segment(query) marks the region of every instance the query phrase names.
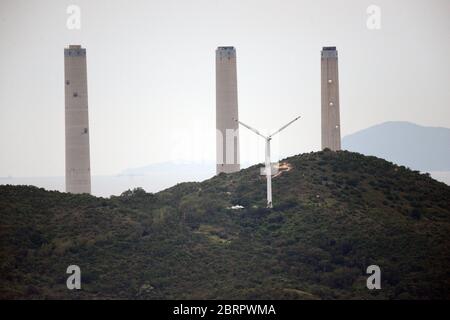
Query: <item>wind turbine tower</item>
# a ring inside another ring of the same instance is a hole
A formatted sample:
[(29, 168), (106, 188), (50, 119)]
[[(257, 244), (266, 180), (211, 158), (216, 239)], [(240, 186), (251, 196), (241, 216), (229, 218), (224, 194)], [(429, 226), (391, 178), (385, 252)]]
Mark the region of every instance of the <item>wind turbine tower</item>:
[(300, 118), (300, 115), (270, 135), (266, 136), (262, 135), (259, 131), (240, 121), (236, 119), (234, 120), (239, 123), (248, 129), (265, 139), (265, 170), (267, 186), (267, 208), (273, 208), (272, 197), (272, 168), (270, 154), (270, 142), (273, 136), (277, 134), (286, 128), (294, 122)]

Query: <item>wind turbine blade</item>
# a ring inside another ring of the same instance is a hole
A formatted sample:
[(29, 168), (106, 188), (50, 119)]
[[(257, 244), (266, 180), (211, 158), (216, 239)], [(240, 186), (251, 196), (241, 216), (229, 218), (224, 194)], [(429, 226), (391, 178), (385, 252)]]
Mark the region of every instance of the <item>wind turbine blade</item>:
[(266, 139), (268, 138), (263, 135), (257, 130), (236, 119), (233, 119), (248, 129), (252, 131), (258, 135), (264, 138), (265, 139)]
[(297, 117), (285, 125), (275, 132), (273, 134), (269, 135), (269, 139), (270, 138), (276, 134), (280, 132), (286, 128), (301, 117), (302, 116), (299, 116)]

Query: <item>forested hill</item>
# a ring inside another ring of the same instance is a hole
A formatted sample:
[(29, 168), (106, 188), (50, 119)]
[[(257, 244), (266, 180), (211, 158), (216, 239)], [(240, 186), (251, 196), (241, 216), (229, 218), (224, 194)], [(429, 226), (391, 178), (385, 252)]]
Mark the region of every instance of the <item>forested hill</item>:
[[(283, 171), (273, 179), (274, 210), (265, 209), (265, 178), (259, 175), (261, 166), (254, 166), (233, 174), (222, 174), (200, 183), (184, 183), (155, 194), (136, 189), (108, 199), (54, 192), (27, 186), (0, 186), (0, 298), (54, 298), (199, 299), (239, 298), (260, 299), (337, 299), (348, 298), (381, 299), (411, 299), (450, 298), (450, 187), (427, 176), (374, 157), (368, 157), (356, 153), (324, 151), (299, 155), (286, 159)], [(381, 268), (381, 290), (367, 290), (366, 285), (366, 267), (374, 264)], [(69, 291), (66, 286), (68, 265), (78, 265), (81, 269), (82, 290)], [(244, 209), (230, 209), (234, 205), (242, 205)]]

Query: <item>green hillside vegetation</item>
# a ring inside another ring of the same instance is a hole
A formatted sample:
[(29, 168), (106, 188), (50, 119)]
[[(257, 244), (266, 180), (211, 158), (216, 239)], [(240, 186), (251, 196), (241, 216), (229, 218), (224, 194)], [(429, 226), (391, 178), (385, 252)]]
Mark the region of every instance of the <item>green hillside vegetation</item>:
[[(30, 186), (0, 186), (0, 298), (93, 299), (345, 299), (450, 299), (450, 187), (425, 175), (377, 158), (344, 151), (338, 152), (325, 151), (299, 155), (283, 160), (291, 165), (292, 169), (273, 179), (274, 209), (265, 209), (265, 178), (259, 175), (261, 164), (233, 174), (222, 174), (200, 183), (182, 183), (154, 195), (141, 189), (130, 190), (110, 199), (48, 191)], [(82, 273), (82, 289), (70, 291), (66, 287), (66, 268), (73, 264), (80, 266)], [(381, 267), (382, 290), (366, 289), (366, 267), (373, 264)], [(230, 210), (231, 205), (243, 205), (244, 209)]]

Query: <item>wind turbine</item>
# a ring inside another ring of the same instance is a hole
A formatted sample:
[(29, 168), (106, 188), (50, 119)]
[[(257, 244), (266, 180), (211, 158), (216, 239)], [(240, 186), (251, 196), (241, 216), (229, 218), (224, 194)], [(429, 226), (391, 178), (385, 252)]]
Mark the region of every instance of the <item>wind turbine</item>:
[(270, 149), (270, 142), (273, 136), (277, 134), (286, 128), (294, 122), (300, 118), (300, 115), (267, 137), (263, 135), (257, 130), (242, 122), (236, 119), (233, 119), (237, 122), (258, 135), (264, 138), (266, 142), (265, 145), (265, 169), (267, 184), (267, 208), (273, 208), (272, 201), (272, 174), (271, 170)]

